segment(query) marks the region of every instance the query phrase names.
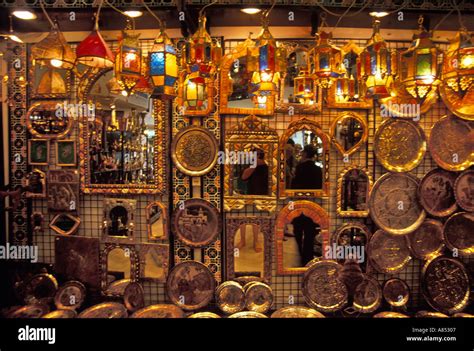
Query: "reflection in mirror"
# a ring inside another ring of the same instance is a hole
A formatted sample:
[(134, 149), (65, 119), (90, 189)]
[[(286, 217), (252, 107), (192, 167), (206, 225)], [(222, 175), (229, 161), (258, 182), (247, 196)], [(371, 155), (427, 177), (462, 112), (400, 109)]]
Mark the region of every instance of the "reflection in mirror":
[(165, 282), (167, 277), (168, 272), (169, 260), (169, 246), (164, 244), (141, 244), (140, 248), (141, 274), (141, 278), (149, 279), (162, 282)]
[(322, 257), (322, 239), (320, 226), (311, 219), (303, 214), (302, 214), (286, 224), (283, 241), (283, 266), (285, 269), (290, 268), (303, 267), (311, 260), (318, 257)]
[(104, 199), (104, 211), (103, 226), (104, 234), (103, 238), (108, 241), (133, 240), (134, 220), (134, 211), (136, 207), (136, 200), (120, 199), (110, 198), (112, 199)]
[(130, 282), (135, 282), (138, 278), (140, 264), (137, 253), (134, 246), (117, 244), (105, 244), (105, 248), (101, 255), (101, 289), (103, 294), (107, 296), (122, 296), (125, 288)]
[(60, 213), (55, 216), (51, 221), (49, 226), (52, 230), (61, 235), (70, 235), (74, 233), (78, 228), (80, 224), (80, 218), (71, 215), (67, 213)]
[[(304, 49), (297, 49), (290, 54), (287, 59), (287, 70), (284, 81), (283, 94), (283, 103), (293, 103), (310, 104), (314, 103), (314, 86), (313, 79), (310, 78), (308, 68), (308, 51)], [(308, 79), (301, 79), (305, 77)]]
[(355, 152), (367, 139), (368, 129), (365, 121), (357, 114), (350, 112), (345, 112), (336, 118), (331, 125), (331, 137), (334, 144), (342, 155), (349, 155)]
[(323, 143), (320, 137), (310, 130), (301, 130), (294, 133), (287, 141), (285, 148), (285, 160), (286, 164), (285, 171), (285, 184), (287, 189), (322, 189), (323, 185), (324, 153)]
[(149, 204), (146, 208), (147, 227), (149, 240), (168, 240), (168, 223), (166, 207), (162, 203), (158, 202), (154, 202)]
[(107, 279), (109, 284), (113, 283), (112, 282), (124, 279), (130, 279), (131, 275), (131, 265), (130, 256), (124, 249), (120, 247), (116, 247), (110, 251), (107, 256)]
[(255, 106), (254, 99), (252, 95), (253, 91), (251, 89), (251, 80), (253, 72), (249, 71), (248, 68), (247, 56), (243, 56), (235, 59), (234, 63), (231, 67), (229, 73), (229, 78), (231, 86), (230, 93), (228, 97), (228, 107), (233, 108), (254, 108)]
[(271, 190), (269, 186), (269, 174), (268, 157), (263, 149), (257, 145), (252, 145), (245, 148), (243, 155), (249, 155), (247, 162), (235, 164), (233, 168), (233, 175), (232, 179), (233, 183), (233, 188), (235, 195), (270, 195)]
[(241, 225), (235, 234), (234, 239), (234, 248), (237, 249), (234, 261), (234, 269), (236, 276), (256, 276), (263, 277), (264, 269), (264, 254), (263, 250), (264, 240), (264, 236), (260, 229), (259, 225), (246, 223)]
[(338, 203), (337, 209), (338, 215), (348, 217), (367, 217), (368, 213), (368, 198), (372, 183), (372, 180), (369, 174), (363, 169), (356, 166), (351, 166), (343, 170), (338, 181), (338, 187), (337, 191)]

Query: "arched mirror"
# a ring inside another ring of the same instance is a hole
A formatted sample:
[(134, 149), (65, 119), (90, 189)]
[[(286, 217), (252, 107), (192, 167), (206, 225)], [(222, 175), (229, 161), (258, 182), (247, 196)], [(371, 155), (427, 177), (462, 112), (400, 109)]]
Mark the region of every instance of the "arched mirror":
[(148, 236), (148, 240), (157, 241), (168, 240), (168, 231), (169, 226), (167, 210), (165, 206), (160, 202), (156, 201), (148, 204), (145, 210), (146, 212), (147, 228)]
[(110, 244), (106, 244), (101, 257), (101, 281), (102, 293), (107, 296), (122, 295), (124, 289), (129, 282), (137, 281), (139, 274), (139, 261), (137, 253), (134, 246), (128, 245)]
[(351, 112), (344, 112), (334, 119), (331, 126), (330, 134), (332, 143), (343, 156), (349, 156), (359, 149), (367, 140), (368, 134), (368, 130), (367, 121), (358, 114)]
[(134, 220), (136, 205), (136, 200), (111, 198), (104, 199), (103, 208), (103, 220), (102, 227), (103, 233), (102, 237), (104, 241), (113, 242), (129, 242), (134, 240), (133, 235), (135, 225)]
[(318, 124), (308, 119), (303, 118), (290, 124), (280, 140), (280, 190), (282, 195), (291, 196), (316, 197), (324, 197), (328, 195), (329, 187), (329, 139)]
[(322, 258), (328, 244), (329, 238), (329, 217), (327, 212), (321, 207), (313, 202), (305, 200), (291, 202), (287, 205), (279, 212), (276, 223), (277, 251), (277, 274), (300, 274), (306, 270), (307, 263), (316, 258)]
[(337, 215), (344, 217), (368, 217), (369, 212), (368, 203), (370, 191), (373, 184), (373, 180), (368, 171), (363, 168), (356, 165), (352, 165), (344, 169), (339, 176), (337, 190)]

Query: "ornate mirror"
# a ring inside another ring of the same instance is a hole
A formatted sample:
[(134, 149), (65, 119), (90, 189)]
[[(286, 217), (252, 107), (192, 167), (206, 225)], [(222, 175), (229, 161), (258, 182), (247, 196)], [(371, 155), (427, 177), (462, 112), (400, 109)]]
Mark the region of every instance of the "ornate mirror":
[(358, 149), (367, 141), (368, 133), (368, 128), (366, 120), (364, 119), (358, 114), (351, 112), (344, 112), (334, 119), (331, 126), (330, 134), (332, 143), (342, 155), (346, 157), (352, 154)]
[(351, 259), (365, 267), (367, 260), (367, 253), (366, 248), (371, 235), (370, 231), (364, 224), (356, 222), (352, 222), (341, 225), (332, 235), (331, 238), (331, 246), (325, 253), (325, 258), (328, 259), (336, 260), (343, 265), (347, 259)]
[(339, 176), (337, 190), (337, 214), (342, 217), (368, 217), (369, 211), (368, 203), (370, 191), (373, 184), (373, 180), (367, 170), (356, 165), (352, 165), (344, 169)]
[(273, 219), (264, 217), (231, 217), (227, 219), (226, 226), (227, 279), (230, 280), (240, 276), (253, 276), (263, 278), (267, 281), (271, 281), (271, 271), (273, 235)]
[(144, 279), (151, 280), (159, 282), (165, 282), (168, 274), (169, 264), (169, 245), (165, 244), (141, 244), (139, 249), (140, 263), (140, 277)]
[(52, 230), (58, 234), (63, 235), (70, 235), (76, 232), (81, 222), (80, 218), (67, 213), (60, 213), (55, 216), (50, 222), (49, 226)]
[(165, 206), (160, 202), (156, 201), (147, 205), (146, 210), (145, 208), (146, 213), (148, 240), (153, 241), (164, 241), (168, 240), (168, 231), (169, 226), (167, 210)]
[(140, 266), (137, 252), (134, 245), (110, 244), (106, 244), (101, 257), (101, 283), (102, 293), (107, 296), (121, 296), (127, 284), (138, 280)]
[(80, 129), (80, 161), (82, 190), (86, 193), (161, 193), (166, 190), (166, 165), (164, 161), (167, 148), (165, 106), (163, 100), (151, 99), (148, 94), (137, 91), (128, 96), (119, 88), (111, 70), (103, 70), (82, 83), (81, 87), (85, 85), (82, 100), (84, 106), (94, 106), (94, 110), (79, 111)]
[(251, 58), (249, 54), (250, 50), (255, 47), (255, 42), (249, 38), (236, 46), (230, 53), (223, 57), (221, 68), (220, 112), (230, 114), (242, 114), (247, 115), (251, 114), (260, 115), (272, 115), (274, 110), (274, 96), (265, 97), (265, 101), (257, 98), (251, 81), (253, 73)]
[(42, 171), (38, 169), (34, 169), (33, 171), (28, 173), (26, 177), (26, 191), (25, 196), (28, 198), (47, 198), (46, 187), (46, 174)]
[(329, 216), (327, 212), (317, 204), (313, 202), (305, 200), (291, 202), (283, 208), (279, 213), (276, 221), (277, 255), (277, 273), (283, 275), (296, 274), (300, 274), (307, 269), (306, 264), (316, 258), (322, 258), (329, 240)]
[(33, 137), (43, 139), (51, 139), (62, 138), (68, 134), (74, 121), (73, 111), (70, 111), (70, 107), (68, 103), (64, 102), (51, 102), (37, 102), (31, 105), (27, 113), (26, 122), (28, 130), (32, 135)]
[(246, 117), (235, 126), (227, 131), (225, 137), (225, 146), (226, 152), (221, 156), (226, 160), (221, 160), (225, 165), (224, 189), (225, 193), (224, 204), (226, 211), (241, 209), (248, 205), (254, 205), (258, 209), (264, 211), (274, 211), (276, 207), (276, 195), (277, 189), (276, 162), (278, 151), (278, 135), (275, 130), (269, 128), (267, 123), (252, 114)]
[(102, 237), (104, 241), (121, 242), (128, 242), (133, 241), (133, 233), (135, 225), (134, 222), (134, 214), (136, 207), (136, 200), (111, 198), (104, 199), (103, 206), (103, 212)]
[(288, 196), (309, 197), (323, 197), (328, 196), (329, 188), (329, 138), (322, 130), (318, 124), (308, 119), (304, 118), (291, 123), (286, 131), (280, 139), (280, 166), (279, 170), (280, 174), (280, 194)]

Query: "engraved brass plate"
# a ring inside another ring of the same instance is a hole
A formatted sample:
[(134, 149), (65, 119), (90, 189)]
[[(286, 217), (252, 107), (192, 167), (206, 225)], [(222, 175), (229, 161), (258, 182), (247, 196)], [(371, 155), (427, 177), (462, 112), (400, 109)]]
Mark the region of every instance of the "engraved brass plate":
[(86, 288), (81, 282), (77, 281), (69, 281), (60, 287), (57, 292), (54, 300), (56, 307), (60, 310), (75, 310), (79, 308), (85, 300), (86, 294)]
[(279, 309), (272, 314), (270, 318), (326, 318), (323, 314), (311, 308), (306, 307), (302, 306), (290, 306), (284, 307)]
[(405, 306), (409, 299), (410, 295), (410, 291), (408, 286), (405, 281), (398, 278), (393, 278), (386, 281), (383, 286), (383, 296), (387, 303), (392, 306), (397, 307)]
[(199, 313), (195, 313), (189, 316), (188, 318), (191, 318), (196, 319), (194, 318), (203, 319), (201, 318), (208, 319), (221, 318), (220, 316), (214, 313), (210, 312), (197, 312)]
[(261, 313), (265, 313), (269, 311), (273, 304), (273, 293), (271, 288), (267, 284), (260, 282), (251, 282), (244, 286), (245, 296), (245, 305), (248, 310)]
[(90, 307), (79, 314), (78, 318), (105, 318), (109, 319), (114, 318), (127, 318), (128, 315), (127, 310), (124, 305), (119, 303), (113, 302), (106, 302)]
[(474, 254), (474, 237), (473, 233), (474, 223), (474, 213), (464, 212), (460, 212), (453, 215), (445, 222), (443, 230), (445, 240), (447, 247), (451, 250), (457, 250), (458, 254), (464, 256), (470, 256)]
[(242, 311), (245, 307), (245, 293), (242, 287), (239, 283), (232, 281), (228, 281), (221, 284), (216, 290), (216, 303), (219, 309), (223, 312), (227, 314), (231, 314), (236, 313)]
[(179, 307), (169, 304), (158, 304), (154, 305), (148, 306), (139, 310), (132, 314), (130, 318), (184, 318), (184, 312)]
[(228, 318), (268, 318), (267, 316), (261, 313), (252, 311), (241, 311), (243, 312), (238, 312), (229, 316)]
[(355, 310), (364, 313), (370, 313), (378, 309), (382, 302), (382, 289), (380, 285), (376, 279), (370, 276), (365, 276), (361, 283), (358, 284), (355, 290), (353, 297), (353, 306)]
[(411, 259), (409, 248), (407, 242), (406, 237), (398, 235), (393, 235), (379, 229), (373, 235), (370, 239), (368, 246), (368, 251), (369, 261), (374, 269), (378, 272), (383, 273), (395, 274), (403, 270)]
[(433, 219), (426, 219), (419, 228), (407, 235), (407, 237), (412, 255), (416, 258), (424, 260), (428, 260), (437, 256), (444, 248), (443, 227), (442, 223)]
[(455, 183), (454, 188), (455, 197), (457, 202), (460, 207), (467, 211), (474, 212), (474, 170), (470, 169), (465, 171), (457, 178)]
[(385, 311), (387, 312), (381, 312), (373, 316), (373, 318), (410, 318), (410, 317), (404, 314), (396, 312), (391, 312)]
[(73, 310), (63, 310), (59, 309), (44, 315), (40, 318), (51, 319), (63, 319), (76, 318), (77, 316), (77, 312)]
[(430, 214), (437, 217), (444, 217), (456, 212), (457, 206), (454, 194), (454, 185), (457, 175), (457, 174), (438, 168), (436, 168), (427, 173), (422, 179), (418, 188), (418, 196), (421, 204), (426, 211)]

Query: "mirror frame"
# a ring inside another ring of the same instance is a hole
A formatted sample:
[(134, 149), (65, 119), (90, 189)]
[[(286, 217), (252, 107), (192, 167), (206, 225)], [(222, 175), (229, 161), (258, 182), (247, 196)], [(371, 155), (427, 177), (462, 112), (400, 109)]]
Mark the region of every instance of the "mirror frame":
[[(367, 169), (358, 165), (354, 164), (344, 168), (340, 174), (337, 183), (337, 215), (341, 217), (354, 217), (363, 218), (369, 216), (369, 197), (373, 184), (373, 179)], [(366, 175), (368, 184), (367, 187), (367, 210), (363, 211), (354, 211), (356, 210), (346, 211), (342, 210), (342, 201), (343, 183), (345, 175), (349, 172), (354, 169), (358, 170)]]
[(138, 281), (140, 273), (140, 262), (138, 254), (135, 245), (130, 245), (114, 243), (106, 243), (104, 248), (101, 252), (100, 259), (100, 280), (101, 292), (103, 296), (116, 297), (123, 297), (120, 295), (107, 293), (107, 287), (108, 259), (108, 255), (112, 250), (116, 248), (120, 248), (124, 250), (124, 252), (128, 252), (130, 260), (130, 282), (134, 282)]
[[(32, 171), (28, 172), (25, 178), (25, 182), (26, 188), (25, 197), (28, 198), (47, 198), (47, 184), (46, 177), (47, 177), (46, 173), (35, 167)], [(40, 176), (40, 181), (43, 187), (43, 189), (41, 193), (37, 193), (31, 192), (28, 190), (30, 186), (30, 179), (33, 173), (38, 173)]]
[[(327, 134), (323, 132), (321, 126), (317, 123), (306, 118), (302, 118), (289, 124), (286, 130), (280, 139), (279, 154), (279, 181), (280, 195), (282, 198), (287, 197), (299, 197), (303, 198), (312, 197), (325, 198), (329, 196), (330, 183), (329, 178), (330, 146), (330, 140)], [(285, 171), (286, 167), (285, 152), (285, 146), (290, 137), (297, 132), (303, 130), (309, 130), (318, 136), (321, 140), (323, 144), (324, 154), (323, 153), (324, 166), (322, 170), (323, 176), (323, 184), (322, 189), (286, 189), (285, 178), (286, 178)]]
[(324, 255), (327, 245), (329, 245), (330, 237), (329, 231), (330, 225), (330, 218), (328, 212), (319, 205), (311, 201), (305, 200), (299, 200), (289, 203), (279, 211), (276, 221), (276, 241), (277, 263), (277, 274), (282, 275), (298, 275), (304, 273), (309, 267), (297, 267), (285, 268), (283, 260), (284, 258), (283, 245), (285, 226), (295, 218), (303, 214), (311, 219), (320, 226), (321, 230), (322, 244), (322, 259)]
[[(68, 236), (74, 233), (78, 228), (81, 222), (81, 219), (68, 213), (60, 213), (56, 215), (55, 215), (49, 224), (49, 228), (55, 232), (60, 235), (67, 236)], [(72, 220), (74, 223), (73, 227), (69, 230), (67, 231), (63, 230), (55, 225), (55, 223), (61, 216), (65, 216)]]
[(367, 265), (368, 260), (367, 255), (367, 245), (372, 235), (371, 231), (370, 230), (365, 224), (358, 222), (348, 222), (344, 223), (335, 230), (332, 234), (330, 238), (330, 245), (334, 245), (332, 244), (338, 245), (337, 240), (336, 240), (341, 234), (341, 233), (349, 228), (356, 228), (361, 230), (364, 234), (366, 238), (366, 243), (364, 247), (364, 260), (365, 261), (360, 264)]
[[(103, 213), (101, 231), (102, 229), (102, 241), (110, 243), (123, 243), (127, 244), (135, 241), (134, 233), (135, 225), (135, 212), (137, 205), (137, 200), (133, 199), (107, 198), (103, 198)], [(110, 212), (113, 208), (118, 206), (122, 206), (127, 210), (128, 224), (128, 236), (116, 236), (107, 234), (107, 224), (110, 220)]]
[[(139, 247), (140, 267), (140, 278), (143, 280), (166, 283), (169, 271), (170, 261), (170, 248), (168, 244), (143, 243), (141, 243)], [(156, 248), (161, 252), (159, 253), (165, 257), (165, 262), (163, 266), (164, 271), (164, 275), (163, 279), (157, 278), (145, 277), (146, 261), (146, 255), (151, 248)]]
[(272, 212), (276, 211), (277, 201), (277, 166), (278, 144), (279, 138), (276, 130), (270, 128), (266, 121), (253, 115), (249, 115), (240, 121), (233, 127), (226, 131), (225, 136), (225, 149), (231, 151), (239, 151), (238, 146), (248, 144), (257, 144), (261, 145), (271, 161), (269, 165), (269, 179), (270, 195), (233, 195), (230, 183), (232, 179), (232, 165), (225, 162), (224, 171), (224, 207), (225, 211), (229, 211), (242, 209), (247, 205), (254, 205), (258, 210)]
[(74, 119), (69, 117), (67, 119), (67, 125), (64, 131), (60, 133), (56, 134), (42, 134), (34, 129), (30, 117), (33, 112), (38, 110), (43, 111), (56, 111), (59, 104), (61, 107), (63, 103), (56, 101), (43, 101), (41, 102), (36, 102), (30, 105), (26, 115), (26, 125), (28, 130), (31, 134), (33, 138), (45, 140), (59, 139), (63, 138), (68, 135), (71, 130), (73, 126)]
[[(368, 126), (367, 121), (358, 114), (354, 112), (350, 111), (345, 111), (340, 114), (332, 121), (330, 129), (330, 134), (331, 142), (336, 148), (343, 156), (349, 156), (356, 152), (360, 148), (367, 142), (368, 136)], [(360, 140), (353, 146), (349, 150), (345, 151), (341, 145), (340, 145), (335, 136), (336, 128), (338, 122), (350, 118), (356, 119), (360, 123), (363, 128), (363, 134)]]
[(230, 217), (226, 218), (226, 253), (227, 257), (226, 264), (226, 279), (231, 280), (235, 278), (235, 267), (234, 246), (235, 236), (241, 225), (246, 224), (253, 224), (258, 225), (263, 236), (263, 268), (262, 277), (268, 282), (270, 282), (272, 277), (272, 255), (273, 237), (274, 219), (269, 217), (251, 217)]
[[(147, 229), (147, 236), (149, 241), (156, 241), (160, 242), (169, 240), (169, 220), (166, 206), (161, 202), (159, 201), (153, 201), (147, 205), (145, 209), (146, 213)], [(151, 235), (152, 231), (150, 220), (151, 220), (150, 213), (150, 211), (153, 206), (157, 206), (161, 209), (162, 213), (163, 223), (163, 229), (165, 236), (161, 239), (156, 238)]]
[[(79, 159), (81, 186), (81, 192), (88, 194), (96, 193), (107, 194), (163, 194), (167, 193), (167, 167), (168, 169), (167, 154), (169, 148), (167, 108), (166, 102), (158, 99), (153, 99), (153, 109), (152, 113), (155, 123), (154, 158), (154, 183), (150, 184), (91, 184), (90, 179), (89, 138), (88, 116), (79, 117)], [(87, 103), (88, 99), (88, 95), (93, 86), (100, 78), (112, 69), (93, 69), (90, 74), (85, 74), (78, 86), (78, 98), (81, 103)]]
[(222, 58), (221, 64), (220, 81), (219, 112), (222, 114), (250, 115), (273, 116), (275, 105), (275, 97), (272, 95), (267, 97), (266, 108), (260, 108), (256, 107), (252, 108), (246, 108), (228, 107), (228, 97), (230, 93), (230, 87), (232, 83), (229, 77), (229, 73), (232, 66), (236, 60), (247, 55), (248, 50), (255, 47), (255, 43), (252, 39), (248, 39), (239, 44), (229, 53)]

